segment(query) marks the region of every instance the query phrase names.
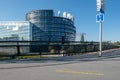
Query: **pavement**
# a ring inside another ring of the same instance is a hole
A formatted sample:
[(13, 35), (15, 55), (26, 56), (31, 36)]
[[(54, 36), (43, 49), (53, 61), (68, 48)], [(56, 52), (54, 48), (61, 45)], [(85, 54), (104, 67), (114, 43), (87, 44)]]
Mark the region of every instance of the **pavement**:
[(30, 59), (12, 60), (8, 60), (0, 61), (0, 80), (119, 80), (120, 78), (120, 49), (116, 49), (112, 50), (104, 51), (102, 57), (98, 57), (98, 53), (90, 53), (81, 55), (73, 56), (67, 56), (61, 57), (63, 56), (58, 57), (54, 57), (35, 59)]

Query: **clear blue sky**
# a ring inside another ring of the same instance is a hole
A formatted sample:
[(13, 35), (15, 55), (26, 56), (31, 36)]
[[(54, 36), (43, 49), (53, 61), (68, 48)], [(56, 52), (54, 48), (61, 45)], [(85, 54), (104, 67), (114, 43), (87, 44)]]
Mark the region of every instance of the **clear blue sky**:
[[(56, 14), (59, 9), (62, 12), (66, 11), (67, 12), (71, 13), (75, 18), (75, 24), (77, 32), (78, 33), (86, 33), (85, 40), (90, 41), (98, 41), (99, 39), (99, 25), (100, 24), (96, 23), (96, 13), (97, 15), (96, 8), (96, 0), (0, 0), (0, 21), (24, 21), (25, 19), (25, 14), (30, 11), (32, 10), (45, 9), (54, 9)], [(103, 24), (103, 40), (106, 41), (112, 41), (112, 42), (116, 41), (120, 41), (120, 19), (119, 21), (120, 15), (120, 9), (119, 11), (120, 5), (120, 0), (106, 0), (106, 5), (105, 18), (105, 22)]]

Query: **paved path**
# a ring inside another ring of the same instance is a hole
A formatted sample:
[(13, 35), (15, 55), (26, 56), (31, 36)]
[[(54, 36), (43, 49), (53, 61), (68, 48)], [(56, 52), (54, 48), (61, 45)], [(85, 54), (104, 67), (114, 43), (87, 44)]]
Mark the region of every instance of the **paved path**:
[(120, 50), (111, 50), (113, 51), (108, 51), (103, 54), (103, 57), (98, 57), (98, 54), (85, 54), (80, 56), (66, 57), (60, 57), (37, 59), (19, 60), (12, 60), (0, 61), (0, 80), (120, 80)]

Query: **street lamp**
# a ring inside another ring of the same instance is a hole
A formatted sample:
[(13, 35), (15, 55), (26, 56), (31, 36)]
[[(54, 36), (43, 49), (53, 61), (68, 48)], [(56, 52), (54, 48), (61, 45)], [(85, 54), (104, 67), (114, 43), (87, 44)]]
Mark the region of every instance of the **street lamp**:
[(100, 30), (99, 36), (100, 40), (99, 51), (100, 49), (99, 56), (100, 58), (102, 55), (102, 23), (104, 20), (104, 15), (105, 11), (104, 13), (105, 7), (105, 0), (97, 0), (97, 10), (98, 14), (96, 16), (96, 21), (99, 22)]

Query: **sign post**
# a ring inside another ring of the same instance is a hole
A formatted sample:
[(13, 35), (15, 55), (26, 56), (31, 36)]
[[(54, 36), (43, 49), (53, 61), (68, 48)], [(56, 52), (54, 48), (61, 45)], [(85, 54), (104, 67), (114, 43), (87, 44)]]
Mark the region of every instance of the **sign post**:
[(100, 22), (100, 34), (99, 32), (100, 36), (99, 34), (100, 38), (100, 42), (99, 49), (100, 47), (99, 57), (103, 56), (102, 55), (102, 22)]
[(100, 29), (99, 36), (99, 41), (100, 39), (99, 44), (99, 51), (100, 49), (99, 53), (99, 57), (103, 56), (102, 55), (102, 23), (104, 20), (104, 14), (105, 4), (105, 0), (97, 0), (97, 10), (99, 14), (96, 15), (96, 22), (99, 22)]

